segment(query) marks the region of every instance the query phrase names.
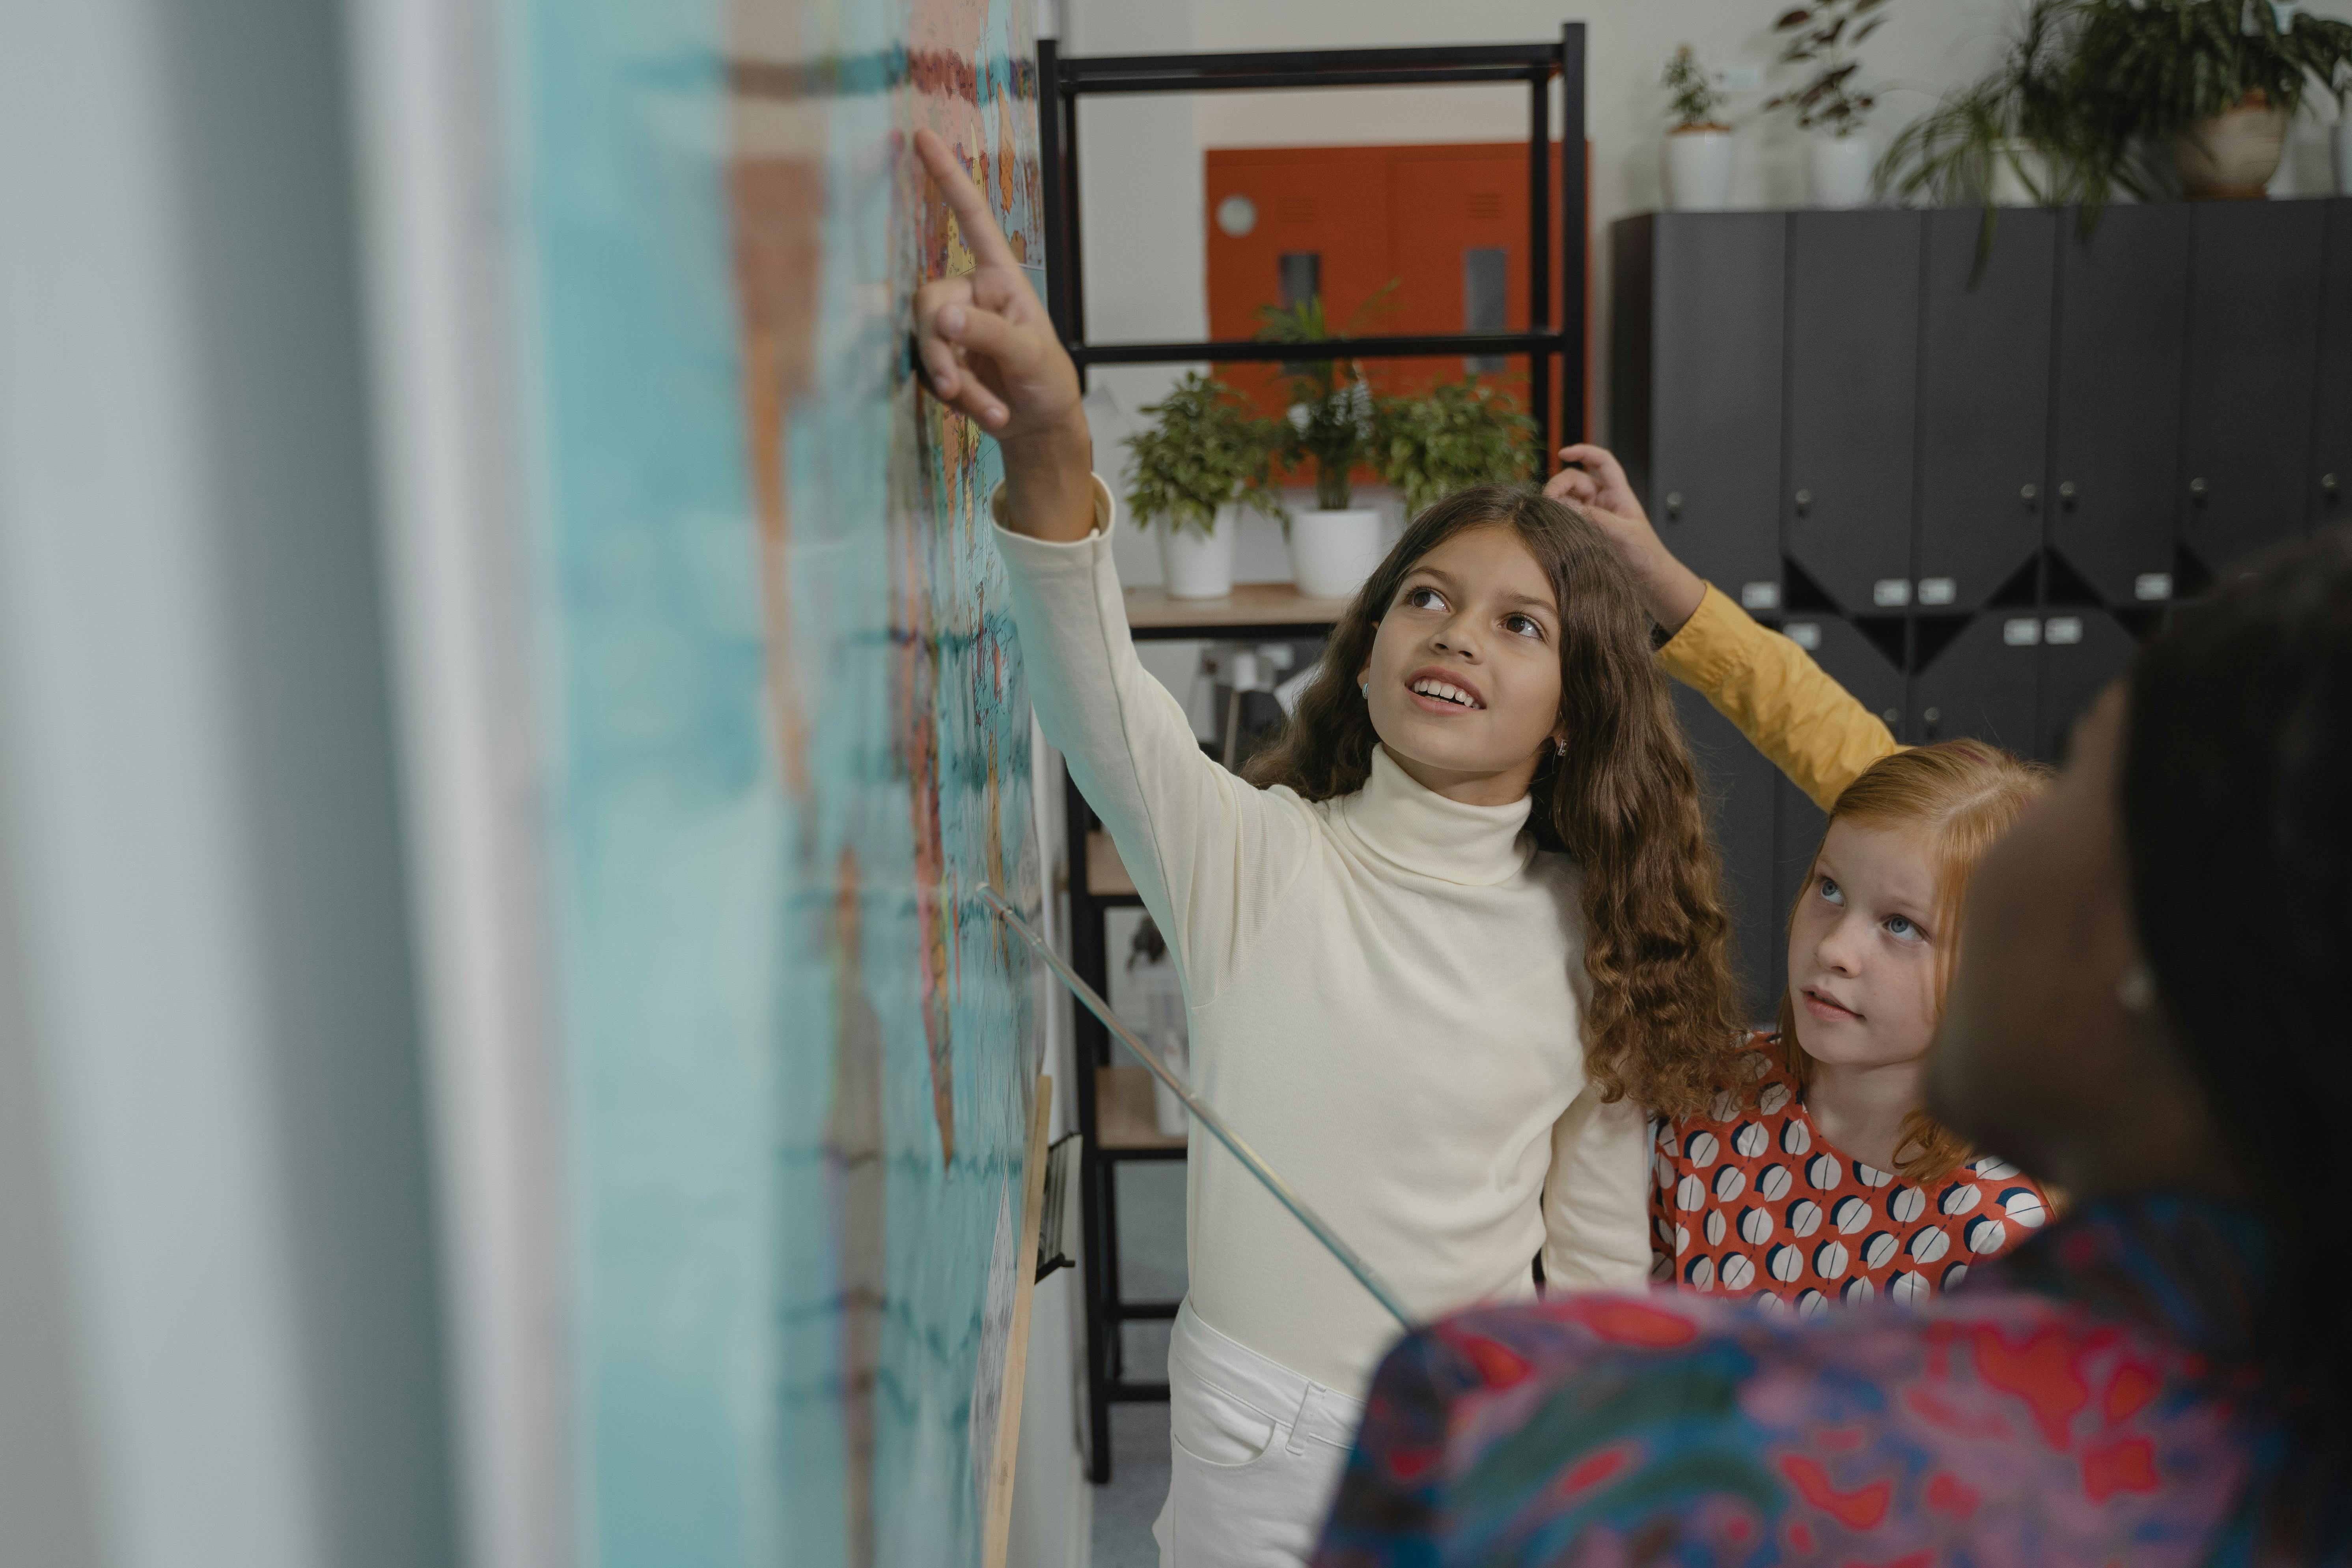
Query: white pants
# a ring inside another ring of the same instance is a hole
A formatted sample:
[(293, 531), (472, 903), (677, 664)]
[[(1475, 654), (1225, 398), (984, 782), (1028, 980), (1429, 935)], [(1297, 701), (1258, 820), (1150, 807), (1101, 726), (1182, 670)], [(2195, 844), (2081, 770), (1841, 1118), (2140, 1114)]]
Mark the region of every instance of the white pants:
[(1315, 1545), (1365, 1406), (1248, 1349), (1204, 1323), (1185, 1301), (1174, 1321), (1170, 1348), (1171, 1475), (1169, 1497), (1153, 1528), (1163, 1568), (1302, 1568)]

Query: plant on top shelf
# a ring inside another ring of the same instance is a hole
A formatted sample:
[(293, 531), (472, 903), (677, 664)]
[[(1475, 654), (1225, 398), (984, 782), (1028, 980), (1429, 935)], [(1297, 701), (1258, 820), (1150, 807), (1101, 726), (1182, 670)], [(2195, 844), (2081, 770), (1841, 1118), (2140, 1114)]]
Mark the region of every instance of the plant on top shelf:
[(1774, 31), (1789, 35), (1780, 63), (1815, 68), (1802, 86), (1768, 100), (1766, 110), (1792, 109), (1801, 130), (1822, 129), (1842, 140), (1863, 129), (1876, 100), (1854, 80), (1861, 64), (1854, 51), (1886, 20), (1881, 10), (1886, 0), (1819, 0), (1788, 11), (1776, 21)]
[(1322, 350), (1322, 356), (1285, 364), (1290, 405), (1280, 453), (1287, 468), (1311, 468), (1318, 508), (1289, 519), (1286, 526), (1295, 581), (1301, 593), (1318, 598), (1353, 595), (1381, 557), (1381, 515), (1377, 510), (1352, 507), (1351, 470), (1373, 457), (1378, 431), (1376, 400), (1356, 358), (1333, 354), (1329, 347), (1391, 309), (1393, 280), (1374, 293), (1354, 314), (1345, 332), (1330, 331), (1319, 293), (1288, 306), (1260, 308), (1259, 341)]
[(2290, 7), (2229, 0), (2080, 0), (2080, 30), (2074, 47), (2074, 80), (2082, 123), (2101, 141), (2115, 181), (2137, 196), (2163, 198), (2185, 187), (2193, 195), (2260, 195), (2276, 164), (2287, 123), (2315, 90), (2343, 103), (2352, 86), (2352, 23), (2304, 14)]
[(1133, 462), (1128, 494), (1129, 509), (1139, 528), (1164, 520), (1171, 530), (1212, 532), (1221, 508), (1237, 505), (1274, 518), (1280, 515), (1280, 502), (1270, 486), (1272, 459), (1279, 437), (1273, 421), (1257, 416), (1236, 393), (1213, 377), (1194, 371), (1182, 377), (1164, 399), (1141, 410), (1156, 417), (1153, 426), (1128, 438)]
[(1714, 112), (1723, 105), (1724, 95), (1700, 64), (1687, 43), (1679, 46), (1666, 66), (1661, 83), (1667, 91), (1675, 121), (1674, 131), (1727, 131), (1731, 128), (1716, 121)]
[[(1351, 357), (1325, 357), (1286, 363), (1290, 426), (1283, 438), (1281, 455), (1287, 466), (1311, 468), (1318, 506), (1327, 510), (1346, 510), (1352, 500), (1350, 471), (1370, 456), (1374, 437), (1374, 398), (1358, 361)], [(1260, 307), (1257, 341), (1302, 347), (1332, 343), (1356, 334), (1364, 324), (1389, 312), (1393, 279), (1364, 301), (1340, 333), (1329, 330), (1320, 292), (1290, 305)]]
[(1876, 172), (1877, 188), (1905, 200), (1988, 207), (1986, 244), (1990, 245), (1991, 205), (2084, 204), (2086, 228), (2108, 193), (2104, 143), (2082, 120), (2075, 88), (2074, 46), (2084, 9), (2079, 0), (2031, 0), (2020, 14), (2000, 68), (1978, 82), (1946, 97), (1938, 108), (1911, 123), (1891, 143)]
[(1481, 484), (1525, 484), (1534, 471), (1535, 424), (1512, 395), (1471, 378), (1456, 383), (1440, 383), (1421, 397), (1381, 400), (1378, 461), (1384, 479), (1397, 490), (1408, 518), (1456, 490)]

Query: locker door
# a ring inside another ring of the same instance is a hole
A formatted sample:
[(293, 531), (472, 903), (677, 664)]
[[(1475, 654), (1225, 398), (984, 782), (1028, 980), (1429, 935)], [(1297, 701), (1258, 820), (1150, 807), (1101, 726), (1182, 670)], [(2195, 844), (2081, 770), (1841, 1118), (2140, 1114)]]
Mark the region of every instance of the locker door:
[(1912, 679), (1912, 720), (1902, 738), (1913, 745), (1964, 737), (1984, 740), (2024, 754), (2035, 746), (2042, 624), (2035, 614), (1993, 612), (1976, 618)]
[(2191, 204), (2194, 217), (2183, 473), (2189, 498), (2179, 529), (2180, 541), (2208, 567), (2219, 572), (2262, 548), (2302, 533), (2306, 526), (2311, 426), (2308, 416), (2316, 390), (2321, 272), (2328, 203), (2285, 201)]
[(1783, 534), (1786, 551), (1849, 614), (1896, 608), (1908, 603), (1923, 216), (1917, 212), (1861, 211), (1792, 213), (1789, 252), (1788, 454)]
[(2027, 209), (2001, 212), (1993, 248), (1982, 276), (1974, 279), (1982, 216), (1977, 209), (1943, 209), (1927, 214), (1920, 394), (1919, 510), (1915, 566), (1916, 603), (1974, 610), (2033, 556), (2042, 545), (2058, 212)]
[(2189, 206), (2173, 205), (2107, 207), (2089, 244), (2075, 237), (2071, 212), (2061, 237), (2051, 469), (2057, 505), (2049, 514), (2051, 542), (2107, 603), (2159, 602), (2171, 598), (2188, 278)]
[(1698, 693), (1677, 683), (1673, 694), (1706, 801), (1712, 837), (1723, 864), (1726, 902), (1733, 928), (1736, 968), (1752, 1022), (1768, 1020), (1777, 994), (1769, 985), (1776, 930), (1772, 879), (1775, 768)]
[(2032, 754), (2053, 763), (2063, 759), (2072, 725), (2112, 679), (2125, 673), (2137, 646), (2134, 637), (2113, 616), (2099, 609), (2067, 609), (2046, 616), (2042, 622), (2042, 683), (2038, 733)]
[(2324, 284), (2321, 363), (2316, 401), (2309, 516), (2314, 528), (2352, 520), (2352, 197), (2329, 201)]
[[(1900, 734), (1903, 729), (1906, 683), (1902, 671), (1850, 623), (1832, 617), (1791, 620), (1784, 630), (1808, 649), (1822, 668)], [(1775, 775), (1775, 840), (1771, 924), (1770, 995), (1774, 1008), (1786, 987), (1786, 920), (1826, 826), (1825, 815), (1784, 777)]]
[(1653, 473), (1644, 500), (1665, 543), (1686, 563), (1751, 609), (1771, 610), (1779, 605), (1782, 344), (1787, 217), (1779, 213), (1658, 214), (1654, 235)]

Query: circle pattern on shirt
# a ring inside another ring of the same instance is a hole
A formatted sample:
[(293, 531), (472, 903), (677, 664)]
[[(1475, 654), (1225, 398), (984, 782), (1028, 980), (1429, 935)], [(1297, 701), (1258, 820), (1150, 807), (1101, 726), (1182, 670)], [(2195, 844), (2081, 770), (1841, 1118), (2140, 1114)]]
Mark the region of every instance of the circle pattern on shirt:
[(1751, 1095), (1721, 1093), (1698, 1116), (1654, 1122), (1650, 1138), (1656, 1279), (1677, 1287), (1756, 1299), (1810, 1314), (1837, 1301), (1917, 1303), (1964, 1280), (1973, 1263), (2000, 1254), (2047, 1224), (2051, 1208), (2042, 1190), (2003, 1161), (1980, 1157), (1923, 1186), (1852, 1157), (1822, 1139), (1776, 1049), (1744, 1052), (1741, 1067), (1755, 1087)]

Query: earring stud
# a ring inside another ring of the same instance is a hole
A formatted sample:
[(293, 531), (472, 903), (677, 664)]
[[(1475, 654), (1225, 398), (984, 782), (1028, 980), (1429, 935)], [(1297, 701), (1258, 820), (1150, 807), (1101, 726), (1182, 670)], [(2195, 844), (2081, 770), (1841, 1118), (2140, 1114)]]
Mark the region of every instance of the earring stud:
[(1556, 758), (1564, 758), (1568, 748), (1565, 737), (1554, 737), (1554, 751)]
[(1369, 681), (1360, 682), (1360, 694), (1368, 700), (1369, 695)]

